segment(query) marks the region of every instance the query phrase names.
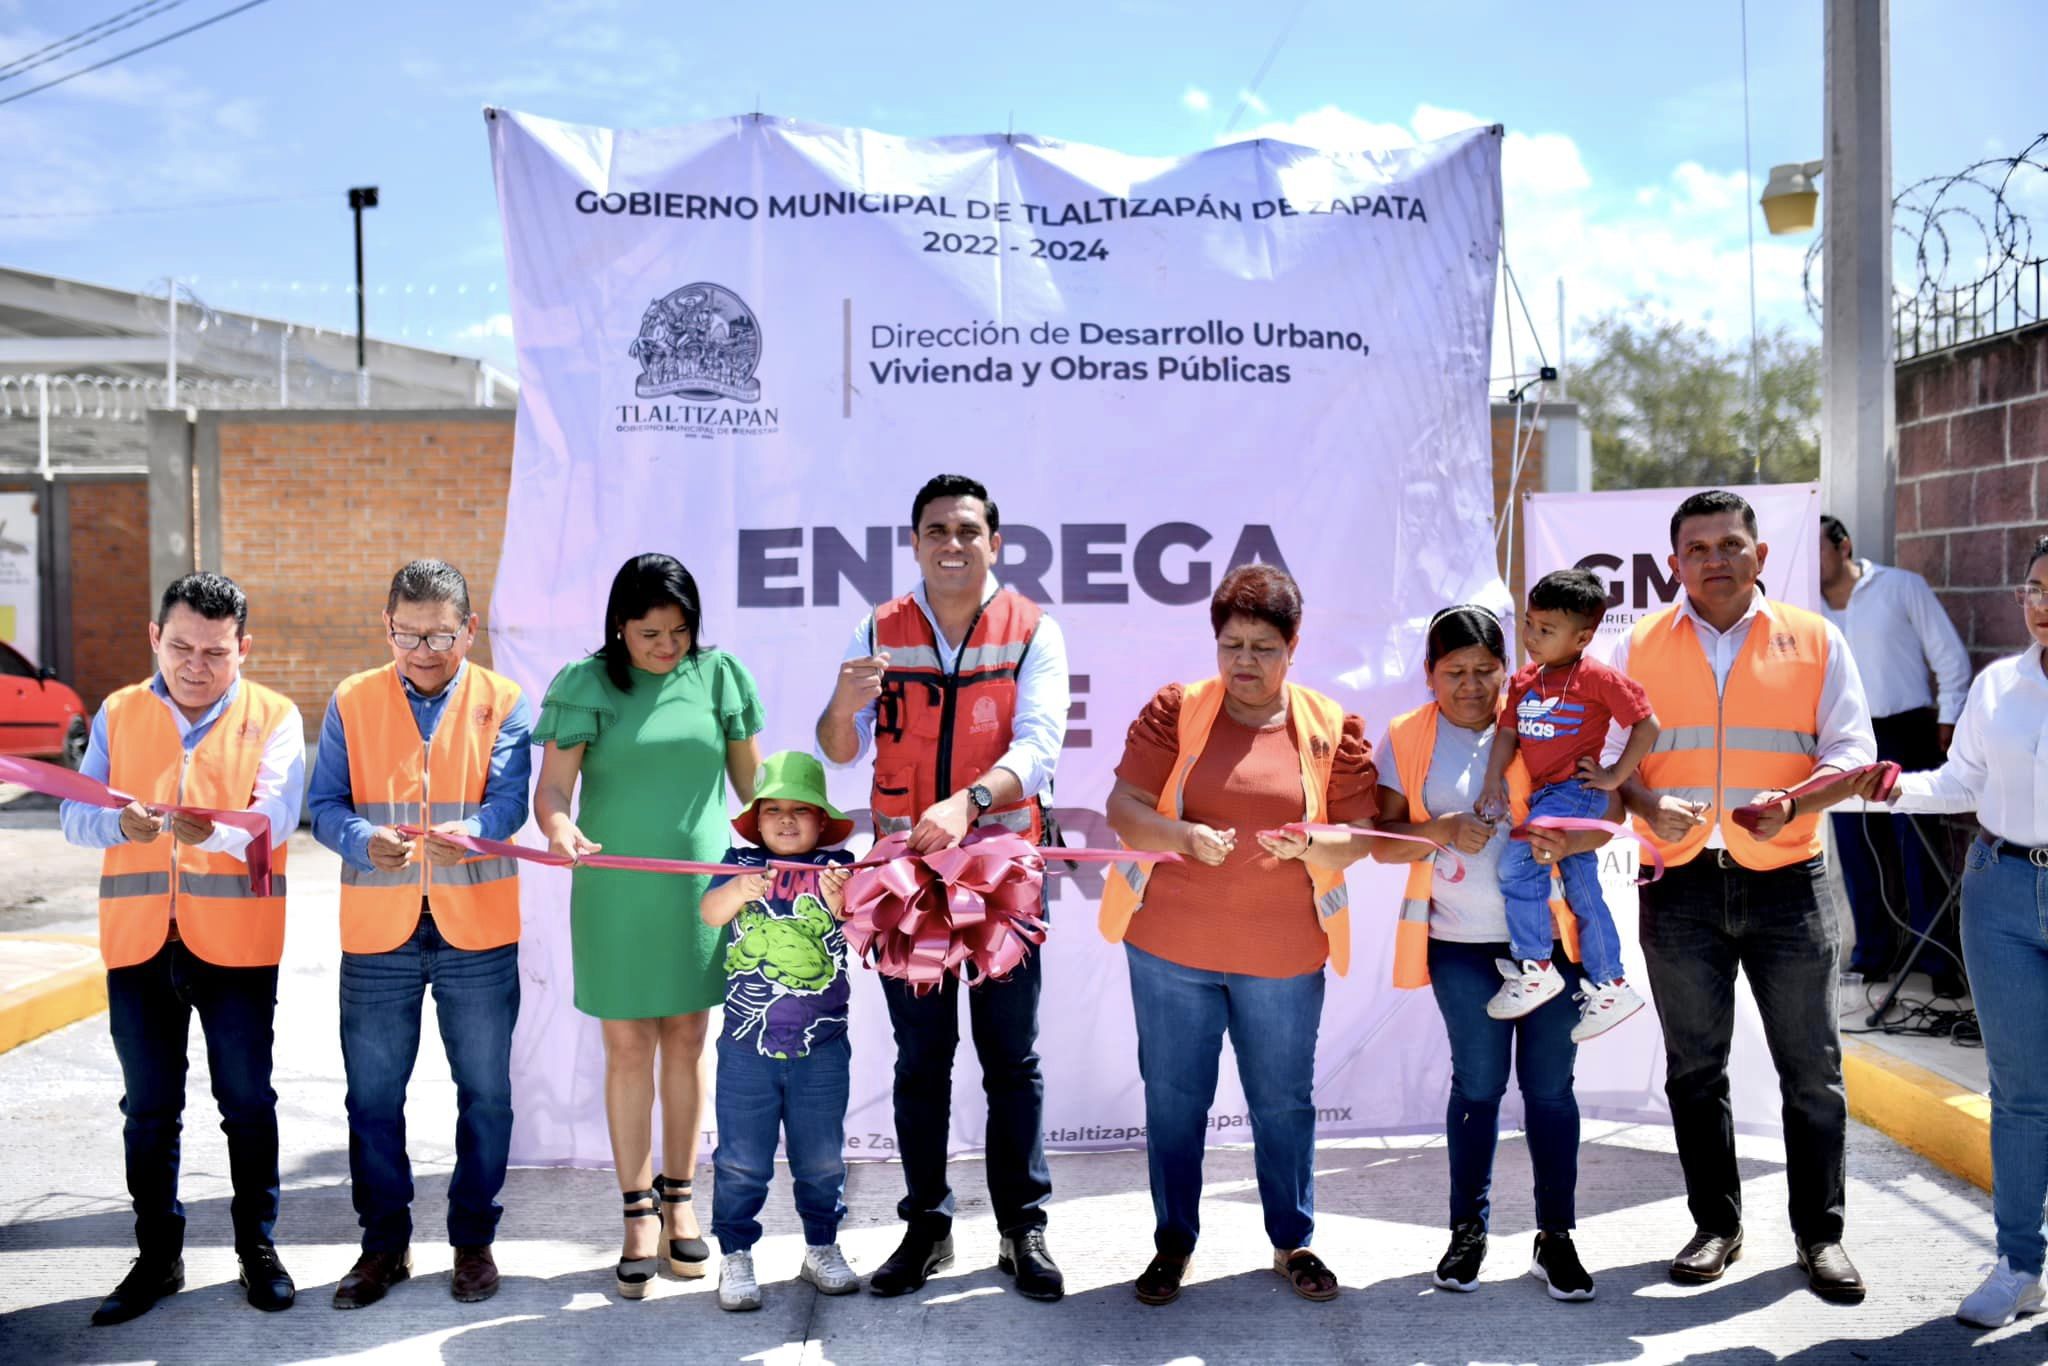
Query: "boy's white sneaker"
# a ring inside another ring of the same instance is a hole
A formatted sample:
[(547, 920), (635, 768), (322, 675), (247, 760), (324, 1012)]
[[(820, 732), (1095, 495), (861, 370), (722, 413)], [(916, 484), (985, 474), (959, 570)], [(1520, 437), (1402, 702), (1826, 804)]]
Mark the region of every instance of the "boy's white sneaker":
[(1990, 1329), (2002, 1328), (2012, 1323), (2020, 1315), (2039, 1312), (2048, 1300), (2048, 1289), (2039, 1275), (2030, 1276), (2014, 1271), (2005, 1257), (2000, 1257), (1982, 1284), (1962, 1301), (1956, 1315), (1959, 1321), (1968, 1325)]
[(1570, 1032), (1573, 1043), (1582, 1043), (1608, 1031), (1642, 1009), (1645, 1004), (1643, 998), (1621, 979), (1603, 983), (1589, 983), (1577, 995), (1581, 1005), (1581, 1018)]
[(847, 1262), (836, 1242), (831, 1244), (807, 1246), (805, 1256), (799, 1274), (800, 1278), (810, 1283), (822, 1294), (835, 1296), (853, 1293), (860, 1288), (860, 1279)]
[(1496, 965), (1504, 979), (1503, 985), (1487, 1004), (1486, 1013), (1495, 1020), (1513, 1020), (1528, 1015), (1564, 991), (1566, 983), (1552, 964), (1535, 960), (1496, 959)]
[(751, 1251), (742, 1251), (724, 1255), (721, 1261), (717, 1296), (720, 1309), (728, 1311), (745, 1311), (758, 1310), (762, 1305), (762, 1297), (755, 1273)]

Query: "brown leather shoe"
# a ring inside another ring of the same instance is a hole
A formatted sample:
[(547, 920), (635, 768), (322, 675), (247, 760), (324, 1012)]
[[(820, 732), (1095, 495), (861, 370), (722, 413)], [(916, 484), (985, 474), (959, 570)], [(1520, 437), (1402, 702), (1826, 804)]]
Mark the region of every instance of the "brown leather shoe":
[(349, 1273), (344, 1276), (334, 1292), (333, 1305), (338, 1311), (366, 1307), (383, 1298), (390, 1288), (410, 1277), (412, 1262), (409, 1247), (400, 1250), (363, 1253)]
[(455, 1300), (466, 1303), (483, 1301), (495, 1294), (499, 1288), (500, 1278), (490, 1246), (456, 1247), (451, 1292)]
[(1798, 1264), (1806, 1272), (1812, 1292), (1822, 1299), (1837, 1303), (1861, 1303), (1866, 1297), (1865, 1283), (1839, 1242), (1819, 1242), (1797, 1247)]
[(1730, 1264), (1741, 1258), (1743, 1239), (1740, 1228), (1731, 1234), (1716, 1234), (1700, 1229), (1671, 1262), (1669, 1272), (1671, 1279), (1677, 1282), (1692, 1284), (1709, 1283), (1720, 1279)]

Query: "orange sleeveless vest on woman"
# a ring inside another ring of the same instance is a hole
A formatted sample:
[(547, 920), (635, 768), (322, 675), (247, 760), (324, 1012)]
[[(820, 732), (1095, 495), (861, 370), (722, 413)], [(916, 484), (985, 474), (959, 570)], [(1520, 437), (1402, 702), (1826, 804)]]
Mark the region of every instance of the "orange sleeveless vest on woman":
[[(1343, 708), (1331, 698), (1291, 683), (1288, 687), (1289, 711), (1301, 764), (1307, 823), (1325, 822), (1329, 785), (1344, 724)], [(1160, 795), (1157, 811), (1178, 821), (1183, 818), (1183, 789), (1222, 709), (1225, 690), (1220, 678), (1211, 678), (1185, 687), (1178, 718), (1178, 752), (1171, 775)], [(1347, 974), (1350, 962), (1350, 929), (1348, 893), (1343, 872), (1305, 865), (1311, 880), (1315, 912), (1328, 941), (1330, 965), (1339, 976)], [(1140, 909), (1152, 865), (1139, 863), (1110, 864), (1097, 923), (1110, 942), (1122, 942), (1132, 916)]]
[[(284, 943), (287, 846), (281, 838), (272, 845), (270, 895), (252, 895), (245, 861), (228, 855), (203, 851), (175, 839), (167, 831), (148, 844), (125, 842), (104, 851), (100, 884), (100, 944), (105, 965), (114, 969), (146, 962), (164, 946), (174, 914), (181, 940), (199, 959), (223, 967), (264, 967), (278, 964)], [(260, 759), (271, 737), (293, 715), (288, 699), (243, 677), (234, 696), (196, 747), (185, 750), (166, 702), (146, 682), (118, 690), (105, 701), (110, 786), (146, 802), (244, 811), (252, 804)]]
[[(1038, 605), (1006, 587), (987, 600), (970, 627), (953, 673), (945, 671), (933, 627), (911, 594), (894, 599), (875, 609), (871, 646), (890, 655), (877, 704), (874, 767), (870, 803), (877, 837), (909, 830), (924, 811), (993, 768), (1010, 746), (1018, 692), (1017, 675), (1041, 616)], [(1044, 841), (1040, 802), (1033, 796), (983, 812), (976, 823), (1002, 825), (1037, 845)]]
[[(492, 749), (503, 722), (520, 701), (520, 690), (511, 680), (468, 662), (442, 710), (431, 743), (423, 742), (395, 663), (354, 675), (337, 688), (336, 701), (347, 743), (355, 813), (376, 826), (411, 825), (423, 828), (476, 816), (486, 790)], [(444, 868), (430, 864), (418, 847), (407, 866), (388, 872), (342, 865), (340, 901), (342, 948), (357, 955), (389, 952), (407, 941), (416, 929), (423, 899), (429, 899), (437, 928), (452, 946), (482, 951), (518, 941), (520, 929), (517, 866), (513, 859), (481, 855)]]
[(1660, 840), (1648, 823), (1637, 818), (1636, 828), (1657, 845), (1668, 867), (1686, 863), (1699, 854), (1717, 822), (1731, 856), (1745, 868), (1764, 872), (1817, 857), (1822, 851), (1819, 811), (1797, 817), (1770, 842), (1760, 841), (1727, 817), (1762, 791), (1793, 787), (1812, 775), (1818, 748), (1819, 709), (1829, 642), (1824, 617), (1774, 601), (1756, 617), (1721, 689), (1691, 621), (1673, 606), (1643, 619), (1633, 630), (1626, 672), (1646, 690), (1662, 730), (1640, 768), (1643, 783), (1655, 793), (1707, 804), (1704, 822), (1677, 841)]
[[(1434, 887), (1434, 857), (1410, 864), (1397, 927), (1393, 985), (1407, 990), (1430, 985), (1427, 961), (1429, 911)], [(1431, 819), (1422, 797), (1440, 722), (1440, 708), (1433, 701), (1392, 721), (1389, 734), (1396, 770), (1408, 803), (1408, 820), (1417, 824)], [(1527, 818), (1532, 779), (1519, 752), (1506, 773), (1512, 822), (1518, 824)], [(1577, 923), (1564, 900), (1553, 896), (1550, 905), (1559, 938), (1572, 962), (1579, 959)]]

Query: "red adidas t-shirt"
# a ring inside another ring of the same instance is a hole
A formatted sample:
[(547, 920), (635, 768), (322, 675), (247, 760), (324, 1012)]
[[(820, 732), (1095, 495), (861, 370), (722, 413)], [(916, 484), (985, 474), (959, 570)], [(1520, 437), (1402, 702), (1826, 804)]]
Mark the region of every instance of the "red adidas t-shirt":
[(1645, 692), (1638, 682), (1592, 658), (1583, 656), (1573, 664), (1553, 669), (1531, 662), (1511, 678), (1507, 704), (1515, 720), (1520, 753), (1530, 773), (1533, 786), (1538, 788), (1575, 777), (1581, 757), (1592, 756), (1597, 763), (1606, 742), (1611, 721), (1630, 728), (1653, 713)]

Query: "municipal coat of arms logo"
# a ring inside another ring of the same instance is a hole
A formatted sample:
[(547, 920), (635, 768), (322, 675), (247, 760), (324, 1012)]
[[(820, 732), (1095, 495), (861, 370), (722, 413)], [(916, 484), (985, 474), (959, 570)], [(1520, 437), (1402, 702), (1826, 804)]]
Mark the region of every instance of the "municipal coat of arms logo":
[(714, 283), (700, 282), (685, 286), (650, 302), (629, 353), (643, 369), (635, 387), (639, 398), (654, 398), (675, 395), (698, 399), (724, 398), (750, 404), (760, 399), (760, 384), (752, 377), (761, 356), (761, 337), (757, 319), (747, 304), (731, 291)]

